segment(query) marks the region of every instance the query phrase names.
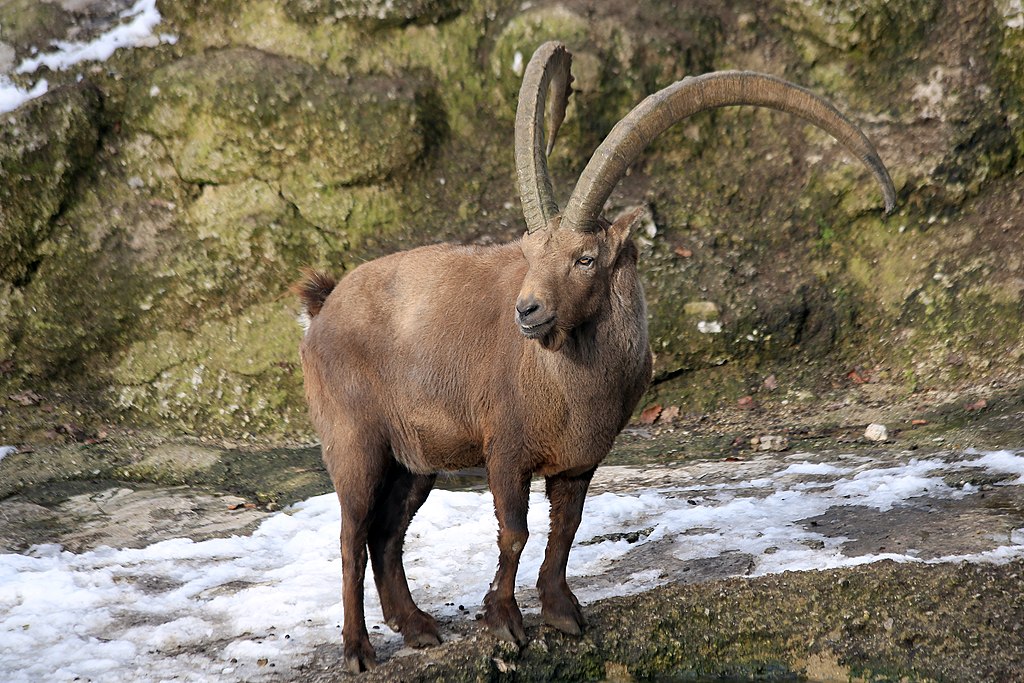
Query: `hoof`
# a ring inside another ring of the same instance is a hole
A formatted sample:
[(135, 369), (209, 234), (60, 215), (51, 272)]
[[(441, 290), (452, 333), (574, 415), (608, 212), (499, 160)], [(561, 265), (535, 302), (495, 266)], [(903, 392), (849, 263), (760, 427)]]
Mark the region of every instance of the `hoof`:
[(374, 648), (369, 643), (368, 639), (365, 639), (350, 646), (347, 642), (343, 647), (345, 663), (350, 673), (357, 674), (375, 668), (377, 665)]
[(555, 593), (554, 596), (548, 595), (542, 595), (542, 616), (544, 623), (566, 634), (577, 636), (581, 635), (585, 629), (587, 624), (577, 599), (567, 588), (564, 592)]
[(542, 616), (544, 623), (566, 634), (576, 636), (581, 636), (586, 627), (586, 623), (581, 614), (576, 615), (561, 613), (557, 613), (543, 612)]
[(418, 609), (403, 624), (401, 630), (406, 645), (413, 648), (422, 648), (435, 646), (441, 643), (438, 626), (435, 619), (430, 615)]
[(520, 647), (524, 646), (528, 641), (523, 625), (522, 616), (518, 606), (513, 599), (505, 601), (494, 599), (489, 594), (485, 599), (485, 622), (494, 635), (500, 639), (515, 644)]

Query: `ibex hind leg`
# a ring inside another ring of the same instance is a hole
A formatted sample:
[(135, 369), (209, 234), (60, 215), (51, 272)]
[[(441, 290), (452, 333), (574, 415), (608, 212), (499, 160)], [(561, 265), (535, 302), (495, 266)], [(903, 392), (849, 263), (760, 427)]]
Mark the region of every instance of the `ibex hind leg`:
[(385, 619), (391, 628), (403, 634), (406, 645), (413, 647), (426, 647), (440, 644), (438, 626), (433, 617), (419, 609), (412, 599), (402, 560), (404, 538), (411, 520), (427, 498), (435, 482), (436, 475), (415, 475), (394, 460), (384, 477), (371, 514), (368, 540), (370, 559)]
[(340, 537), (343, 579), (343, 653), (347, 667), (353, 674), (376, 667), (376, 657), (367, 632), (364, 611), (364, 584), (367, 559), (367, 545), (372, 511), (381, 478), (387, 467), (389, 457), (386, 445), (356, 438), (325, 438), (324, 457), (336, 489), (341, 507), (341, 532)]

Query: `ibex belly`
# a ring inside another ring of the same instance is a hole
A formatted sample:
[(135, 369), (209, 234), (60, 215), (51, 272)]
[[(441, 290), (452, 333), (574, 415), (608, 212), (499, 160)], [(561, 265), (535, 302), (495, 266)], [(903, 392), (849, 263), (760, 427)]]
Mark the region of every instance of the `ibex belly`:
[(400, 418), (392, 435), (392, 447), (395, 458), (410, 471), (420, 474), (454, 470), (483, 465), (483, 456), (481, 443), (473, 438), (470, 432), (443, 411), (432, 411), (426, 406)]

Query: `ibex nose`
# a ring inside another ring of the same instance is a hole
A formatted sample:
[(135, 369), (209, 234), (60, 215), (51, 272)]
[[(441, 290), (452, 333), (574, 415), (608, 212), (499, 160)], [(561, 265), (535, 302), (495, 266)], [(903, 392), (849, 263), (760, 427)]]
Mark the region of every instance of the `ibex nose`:
[(536, 317), (538, 313), (544, 309), (532, 294), (528, 296), (519, 298), (516, 304), (517, 317), (521, 324), (526, 324), (531, 317)]

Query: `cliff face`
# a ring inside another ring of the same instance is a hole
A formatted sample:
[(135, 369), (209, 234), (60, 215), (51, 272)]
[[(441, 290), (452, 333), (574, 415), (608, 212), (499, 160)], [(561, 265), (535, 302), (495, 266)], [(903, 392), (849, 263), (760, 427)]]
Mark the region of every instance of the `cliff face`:
[[(96, 419), (214, 436), (282, 439), (309, 436), (297, 359), (297, 306), (283, 292), (304, 264), (340, 273), (366, 259), (424, 243), (447, 240), (487, 243), (515, 238), (523, 230), (512, 166), (512, 125), (522, 64), (544, 39), (562, 39), (574, 54), (575, 94), (551, 162), (559, 196), (565, 196), (606, 131), (644, 96), (689, 74), (728, 68), (755, 69), (787, 77), (833, 100), (866, 130), (892, 172), (900, 197), (897, 213), (883, 218), (879, 194), (867, 172), (822, 133), (784, 114), (746, 108), (721, 110), (686, 121), (657, 140), (612, 197), (609, 213), (646, 203), (654, 219), (640, 240), (658, 382), (654, 395), (695, 411), (749, 393), (768, 373), (786, 377), (784, 390), (815, 389), (860, 366), (899, 392), (991, 380), (1018, 387), (1024, 342), (1024, 256), (1020, 208), (1024, 187), (1018, 175), (1024, 142), (1024, 15), (1016, 2), (774, 0), (766, 3), (576, 1), (523, 3), (500, 0), (256, 0), (245, 3), (190, 0), (156, 5), (164, 16), (156, 31), (177, 37), (64, 71), (43, 71), (50, 92), (2, 116), (0, 157), (0, 395), (43, 392), (64, 410), (86, 412)], [(0, 7), (7, 71), (37, 48), (100, 19), (56, 4), (13, 2)], [(1, 441), (31, 441), (39, 422), (10, 405)], [(17, 85), (31, 87), (30, 75), (9, 74)]]

